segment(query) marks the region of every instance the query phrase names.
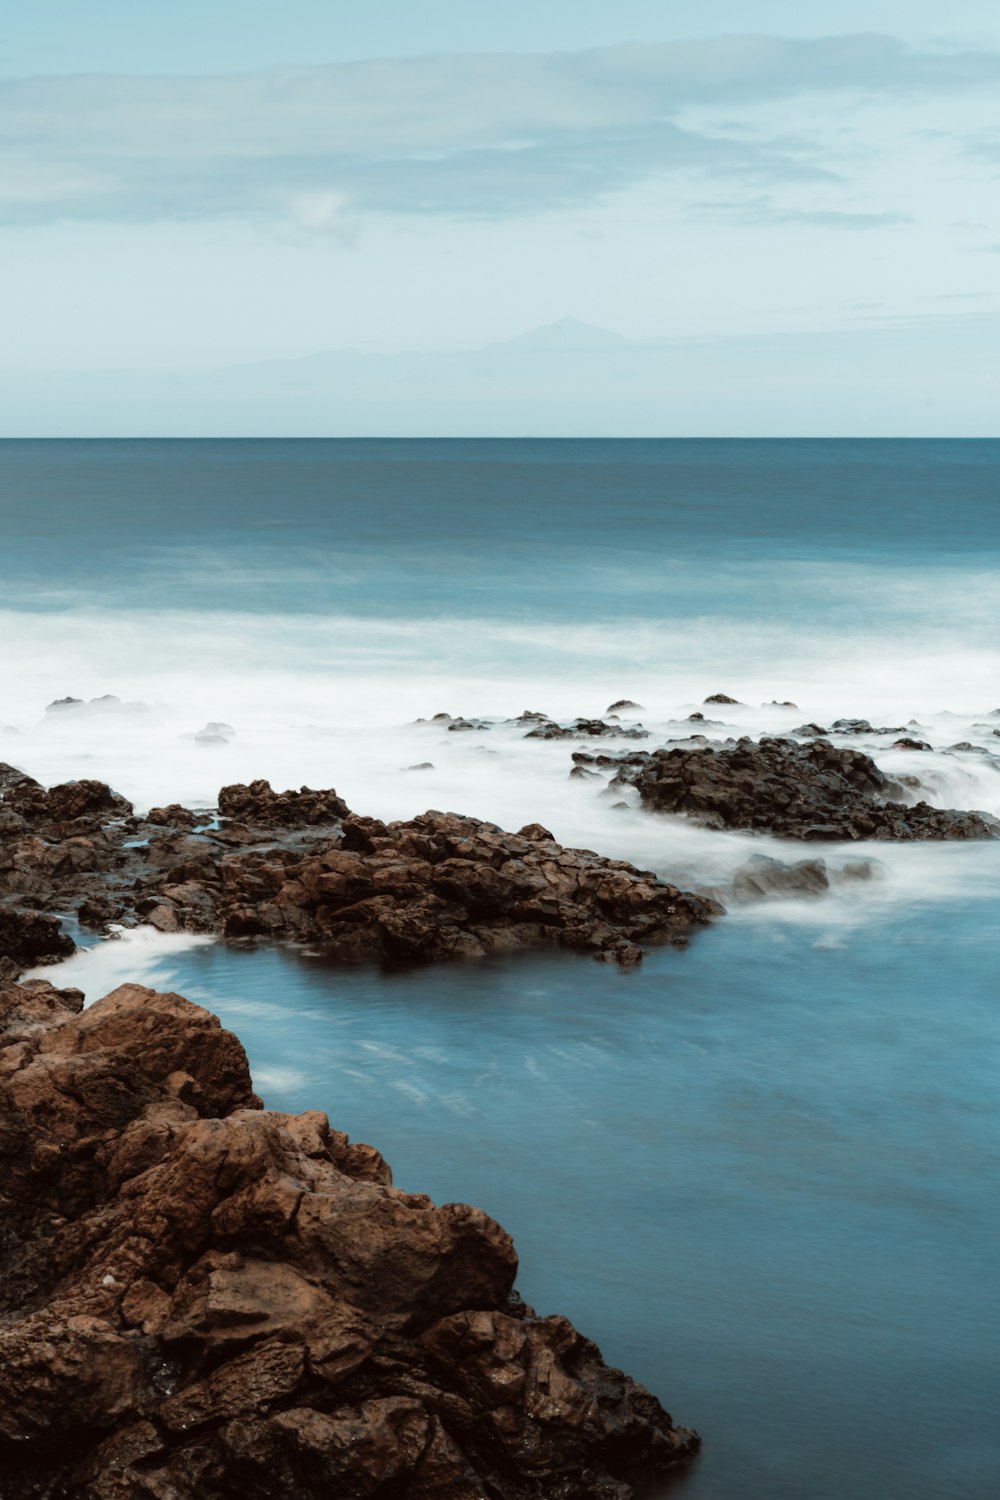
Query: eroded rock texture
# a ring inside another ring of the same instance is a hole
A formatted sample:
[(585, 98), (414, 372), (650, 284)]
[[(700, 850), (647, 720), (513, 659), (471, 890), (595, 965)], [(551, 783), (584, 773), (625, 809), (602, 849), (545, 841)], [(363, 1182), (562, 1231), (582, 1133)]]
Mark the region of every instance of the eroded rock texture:
[(72, 947), (53, 914), (73, 909), (88, 927), (144, 921), (163, 931), (190, 929), (234, 938), (306, 942), (348, 961), (422, 962), (527, 946), (558, 945), (627, 964), (637, 962), (646, 942), (684, 943), (689, 932), (720, 910), (713, 901), (682, 891), (625, 862), (562, 847), (537, 823), (513, 834), (475, 818), (433, 812), (391, 825), (350, 813), (335, 791), (274, 792), (266, 781), (223, 787), (218, 800), (222, 822), (173, 804), (153, 809), (144, 821), (100, 782), (68, 783), (45, 791), (32, 782), (14, 785), (0, 800), (0, 951), (18, 968), (64, 956)]
[(81, 995), (37, 982), (0, 987), (0, 1296), (0, 1490), (5, 1500), (214, 1500), (225, 1497), (361, 1500), (628, 1500), (634, 1485), (690, 1459), (699, 1440), (673, 1423), (652, 1395), (603, 1363), (598, 1350), (560, 1317), (538, 1318), (512, 1294), (517, 1260), (509, 1236), (481, 1211), (399, 1191), (378, 1153), (330, 1129), (324, 1115), (265, 1113), (253, 1093), (242, 1047), (211, 1015), (181, 998), (127, 985), (81, 1014)]
[(157, 924), (221, 931), (227, 937), (266, 937), (320, 943), (326, 952), (350, 960), (377, 958), (398, 961), (437, 959), (552, 943), (628, 963), (641, 957), (640, 942), (684, 941), (691, 928), (705, 922), (718, 910), (711, 901), (683, 892), (624, 862), (561, 847), (544, 828), (534, 824), (515, 835), (472, 817), (429, 812), (407, 821), (386, 825), (374, 819), (346, 815), (339, 836), (306, 848), (240, 849), (190, 869), (184, 864), (152, 884), (139, 903)]
[(687, 814), (706, 826), (767, 832), (780, 836), (810, 840), (980, 839), (1000, 835), (1000, 822), (986, 814), (935, 808), (922, 801), (910, 806), (898, 799), (904, 789), (881, 772), (872, 759), (859, 751), (838, 748), (823, 739), (802, 745), (786, 739), (764, 739), (758, 743), (746, 738), (726, 748), (678, 748), (655, 751), (638, 768), (624, 767), (619, 777), (636, 785), (644, 806), (657, 811)]

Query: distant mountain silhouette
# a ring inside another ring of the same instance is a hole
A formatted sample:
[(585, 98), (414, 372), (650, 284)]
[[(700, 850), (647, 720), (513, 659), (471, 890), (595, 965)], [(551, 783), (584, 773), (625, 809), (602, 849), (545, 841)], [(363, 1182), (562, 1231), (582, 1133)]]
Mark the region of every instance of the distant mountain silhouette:
[[(979, 315), (955, 321), (956, 337), (942, 368), (936, 322), (778, 335), (631, 339), (570, 317), (485, 346), (386, 353), (343, 348), (210, 370), (0, 371), (0, 436), (212, 436), (591, 436), (696, 435), (881, 436), (925, 436), (947, 388), (949, 415), (938, 430), (960, 436), (992, 436), (1000, 403), (1000, 366), (995, 358), (998, 318)], [(898, 378), (901, 367), (914, 372), (909, 382)]]
[(565, 317), (555, 322), (537, 327), (511, 339), (493, 343), (485, 347), (493, 351), (527, 352), (563, 352), (613, 350), (625, 350), (632, 341), (617, 333), (570, 317)]

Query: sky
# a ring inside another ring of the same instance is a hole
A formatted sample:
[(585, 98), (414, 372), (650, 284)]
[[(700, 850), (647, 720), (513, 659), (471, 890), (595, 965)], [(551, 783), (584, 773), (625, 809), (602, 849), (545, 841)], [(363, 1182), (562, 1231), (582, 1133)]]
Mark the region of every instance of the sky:
[[(440, 360), (571, 318), (642, 344), (690, 348), (701, 395), (684, 390), (683, 361), (661, 363), (633, 430), (671, 431), (716, 429), (711, 390), (753, 350), (752, 365), (776, 396), (743, 419), (734, 396), (728, 430), (834, 431), (923, 429), (929, 408), (940, 432), (990, 433), (996, 393), (986, 351), (1000, 320), (1000, 9), (992, 1), (828, 0), (617, 0), (471, 6), (463, 0), (342, 4), (332, 0), (174, 0), (168, 8), (115, 0), (36, 0), (0, 20), (0, 433), (113, 431), (126, 393), (122, 430), (185, 431), (193, 412), (168, 376), (205, 380), (211, 372), (350, 349), (363, 356), (422, 355), (443, 394), (426, 414), (389, 378), (352, 414), (341, 386), (330, 390), (340, 416), (310, 409), (321, 431), (408, 430), (449, 421)], [(590, 430), (603, 396), (597, 362), (578, 422), (566, 372), (549, 367), (559, 430)], [(525, 415), (484, 388), (462, 430), (524, 431)], [(253, 430), (296, 428), (287, 398), (256, 392)], [(624, 380), (618, 358), (603, 390), (620, 431), (641, 376)], [(240, 427), (238, 391), (219, 420)]]

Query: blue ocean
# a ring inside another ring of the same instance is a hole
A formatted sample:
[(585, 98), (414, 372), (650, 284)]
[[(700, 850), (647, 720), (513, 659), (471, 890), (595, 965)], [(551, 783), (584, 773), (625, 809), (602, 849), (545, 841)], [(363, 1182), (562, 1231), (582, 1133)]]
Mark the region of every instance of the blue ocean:
[[(623, 698), (622, 722), (649, 730), (648, 748), (697, 730), (715, 741), (861, 717), (873, 730), (841, 736), (941, 805), (1000, 811), (1000, 443), (984, 441), (11, 441), (0, 444), (0, 513), (5, 563), (0, 756), (47, 782), (98, 775), (137, 803), (213, 804), (221, 784), (267, 776), (275, 786), (335, 786), (355, 810), (389, 819), (439, 807), (516, 827), (540, 820), (564, 843), (626, 858), (688, 887), (717, 888), (754, 852), (798, 859), (802, 848), (653, 815), (570, 773), (572, 742), (526, 741), (518, 713), (598, 717)], [(324, 1108), (336, 1127), (380, 1147), (404, 1188), (481, 1205), (508, 1228), (521, 1252), (520, 1292), (542, 1312), (563, 1312), (705, 1439), (702, 1458), (669, 1493), (707, 1500), (993, 1500), (1000, 1486), (999, 1112), (1000, 842), (823, 847), (833, 879), (826, 895), (737, 905), (682, 952), (656, 949), (630, 974), (573, 955), (519, 955), (395, 973), (332, 966), (316, 953), (242, 948), (137, 930), (78, 954), (57, 971), (94, 999), (126, 978), (175, 989), (213, 1009), (244, 1041), (264, 1101), (280, 1109)], [(872, 881), (834, 878), (859, 852), (878, 860)], [(881, 727), (900, 727), (930, 750), (897, 750)], [(455, 734), (440, 712), (482, 726)]]

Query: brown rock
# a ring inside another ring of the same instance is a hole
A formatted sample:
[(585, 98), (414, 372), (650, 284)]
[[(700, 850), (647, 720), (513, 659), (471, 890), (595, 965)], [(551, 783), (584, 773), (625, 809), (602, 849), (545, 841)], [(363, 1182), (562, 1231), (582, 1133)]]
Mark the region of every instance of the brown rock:
[(505, 1232), (477, 1208), (433, 1203), (395, 1188), (378, 1153), (330, 1130), (323, 1115), (285, 1116), (260, 1109), (239, 1043), (206, 1012), (180, 998), (127, 984), (83, 1013), (79, 994), (38, 982), (0, 988), (0, 1203), (6, 1231), (0, 1246), (0, 1452), (5, 1500), (127, 1500), (221, 1500), (225, 1497), (404, 1496), (412, 1500), (627, 1499), (634, 1483), (671, 1471), (695, 1453), (698, 1438), (674, 1424), (652, 1396), (602, 1362), (598, 1351), (561, 1318), (538, 1318), (511, 1293), (517, 1258)]
[(219, 795), (219, 813), (223, 817), (251, 825), (292, 828), (306, 825), (339, 823), (349, 812), (345, 802), (333, 790), (315, 791), (303, 786), (300, 791), (274, 792), (267, 780), (256, 780), (248, 785), (234, 784), (222, 788)]
[(631, 781), (638, 789), (644, 805), (652, 810), (685, 814), (706, 826), (760, 831), (804, 840), (849, 840), (980, 839), (1000, 836), (1000, 821), (984, 813), (939, 809), (923, 801), (907, 806), (903, 784), (884, 775), (870, 757), (859, 751), (836, 747), (822, 738), (803, 744), (786, 739), (764, 738), (758, 743), (746, 738), (724, 747), (659, 750), (637, 769), (623, 768), (616, 781)]
[(221, 861), (218, 882), (189, 882), (186, 895), (158, 880), (133, 899), (146, 920), (206, 931), (221, 930), (227, 937), (305, 941), (347, 961), (430, 961), (520, 947), (559, 945), (630, 963), (641, 958), (641, 944), (666, 941), (682, 945), (692, 929), (707, 922), (721, 909), (710, 900), (684, 892), (622, 861), (604, 859), (591, 851), (566, 849), (541, 825), (533, 823), (515, 835), (477, 819), (430, 811), (409, 821), (389, 824), (355, 815), (344, 816), (340, 836), (298, 850), (250, 849), (232, 853)]

